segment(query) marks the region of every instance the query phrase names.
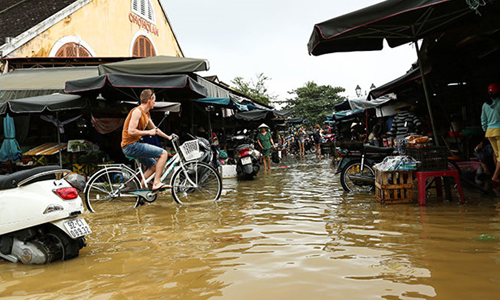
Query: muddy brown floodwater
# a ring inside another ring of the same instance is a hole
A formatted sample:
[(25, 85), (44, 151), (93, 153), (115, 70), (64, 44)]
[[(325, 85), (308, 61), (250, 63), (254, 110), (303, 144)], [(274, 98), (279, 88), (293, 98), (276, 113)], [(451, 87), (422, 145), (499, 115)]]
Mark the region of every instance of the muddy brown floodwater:
[[(95, 233), (88, 236), (88, 246), (81, 251), (78, 259), (39, 266), (27, 266), (0, 261), (0, 298), (15, 299), (299, 299), (498, 299), (500, 292), (500, 241), (493, 237), (500, 237), (500, 205), (497, 198), (484, 198), (466, 189), (467, 204), (462, 206), (456, 201), (429, 200), (426, 208), (415, 204), (379, 205), (371, 194), (348, 195), (343, 192), (338, 177), (334, 175), (328, 161), (317, 162), (311, 159), (307, 163), (289, 160), (287, 168), (261, 172), (255, 181), (223, 180), (227, 193), (217, 205), (179, 206), (169, 196), (136, 209), (131, 208), (110, 214), (83, 214)], [(482, 234), (490, 234), (489, 242), (479, 238)]]

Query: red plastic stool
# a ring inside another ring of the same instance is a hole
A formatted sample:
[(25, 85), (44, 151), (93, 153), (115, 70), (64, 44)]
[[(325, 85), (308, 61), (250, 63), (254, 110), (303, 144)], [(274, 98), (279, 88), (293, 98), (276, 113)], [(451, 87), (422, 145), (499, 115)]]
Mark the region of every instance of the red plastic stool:
[[(464, 204), (464, 198), (460, 179), (459, 174), (457, 170), (443, 170), (441, 171), (417, 171), (416, 174), (418, 181), (418, 196), (419, 206), (425, 206), (426, 198), (426, 182), (428, 178), (436, 178), (436, 187), (437, 195), (441, 197), (442, 195), (441, 177), (452, 177), (455, 179), (459, 193), (461, 203)], [(451, 192), (450, 195), (451, 198)]]

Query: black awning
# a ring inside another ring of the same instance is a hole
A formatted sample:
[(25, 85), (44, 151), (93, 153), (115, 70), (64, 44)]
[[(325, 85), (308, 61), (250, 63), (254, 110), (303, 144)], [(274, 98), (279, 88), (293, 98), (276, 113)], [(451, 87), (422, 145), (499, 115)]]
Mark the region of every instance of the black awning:
[(78, 95), (56, 94), (47, 95), (7, 101), (0, 106), (0, 116), (7, 112), (18, 113), (42, 113), (47, 111), (52, 112), (85, 108), (87, 105), (87, 100)]
[(175, 100), (206, 98), (207, 94), (206, 88), (202, 86), (189, 76), (185, 74), (169, 75), (139, 75), (117, 74), (108, 74), (77, 80), (67, 81), (65, 87), (65, 92), (75, 94), (89, 94), (96, 96), (100, 93), (105, 99), (128, 100), (138, 100), (140, 94), (143, 89), (153, 89), (159, 98), (161, 95), (164, 101)]
[(347, 100), (344, 101), (340, 103), (336, 104), (335, 105), (334, 107), (335, 111), (340, 111), (352, 109), (351, 108), (349, 104), (349, 101)]
[(291, 119), (285, 120), (285, 123), (289, 124), (294, 125), (302, 124), (304, 120), (303, 118), (295, 118)]
[[(370, 91), (369, 95), (375, 99), (387, 94), (392, 93), (397, 93), (398, 88), (403, 88), (407, 86), (412, 83), (421, 82), (422, 75), (419, 68), (417, 67), (404, 75), (389, 82), (381, 86)], [(431, 68), (429, 67), (424, 69), (424, 76), (431, 72)]]
[(103, 64), (98, 67), (100, 75), (109, 73), (122, 74), (171, 74), (190, 73), (200, 71), (209, 71), (209, 64), (207, 60), (202, 59), (167, 56), (160, 56), (142, 58), (104, 64)]
[(442, 31), (464, 21), (465, 16), (472, 18), (479, 17), (463, 0), (388, 0), (317, 24), (316, 23), (308, 44), (308, 52), (313, 55), (320, 55), (328, 53), (339, 52), (381, 50), (383, 46), (383, 40), (386, 39), (390, 47), (394, 47), (426, 37)]
[(292, 116), (292, 111), (290, 110), (283, 110), (279, 111), (275, 110), (274, 112), (273, 110), (273, 114), (275, 118), (285, 118), (290, 116), (291, 114)]
[(235, 116), (236, 119), (240, 119), (246, 121), (255, 121), (265, 119), (269, 115), (267, 114), (273, 111), (267, 110), (252, 110), (250, 111), (236, 112), (234, 116)]

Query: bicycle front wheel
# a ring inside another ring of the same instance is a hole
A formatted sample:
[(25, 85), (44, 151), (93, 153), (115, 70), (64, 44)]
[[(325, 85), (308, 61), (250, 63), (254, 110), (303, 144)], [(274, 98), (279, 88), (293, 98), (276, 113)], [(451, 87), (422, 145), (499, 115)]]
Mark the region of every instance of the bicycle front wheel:
[(220, 176), (214, 168), (205, 163), (195, 161), (191, 161), (184, 164), (175, 172), (171, 179), (172, 191), (172, 195), (175, 201), (180, 204), (193, 204), (219, 200), (222, 190), (222, 181)]
[(138, 177), (125, 167), (111, 167), (100, 170), (91, 177), (86, 186), (84, 192), (86, 206), (91, 212), (114, 211), (130, 206), (136, 207), (140, 200), (138, 196), (122, 195), (128, 191), (132, 191), (139, 190), (141, 186)]

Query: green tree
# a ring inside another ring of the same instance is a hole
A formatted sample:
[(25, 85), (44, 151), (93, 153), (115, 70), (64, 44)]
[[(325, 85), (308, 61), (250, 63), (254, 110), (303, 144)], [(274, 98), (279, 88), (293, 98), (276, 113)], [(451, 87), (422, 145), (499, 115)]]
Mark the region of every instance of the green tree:
[(314, 81), (309, 81), (303, 86), (288, 92), (296, 97), (280, 102), (286, 104), (285, 109), (291, 110), (294, 116), (308, 120), (310, 124), (321, 124), (326, 120), (326, 116), (332, 114), (335, 104), (342, 102), (346, 99), (346, 97), (338, 95), (346, 90), (341, 87), (333, 87), (329, 85), (317, 85)]
[(277, 96), (270, 94), (266, 85), (267, 81), (272, 80), (266, 76), (262, 73), (256, 75), (256, 81), (247, 81), (242, 77), (236, 77), (230, 82), (236, 86), (233, 89), (247, 96), (252, 99), (265, 104), (270, 104)]

